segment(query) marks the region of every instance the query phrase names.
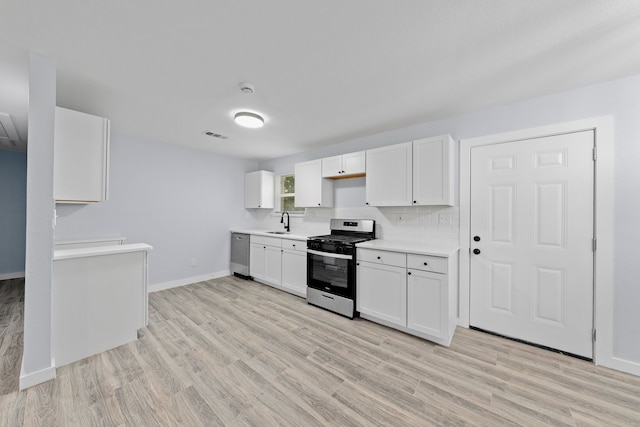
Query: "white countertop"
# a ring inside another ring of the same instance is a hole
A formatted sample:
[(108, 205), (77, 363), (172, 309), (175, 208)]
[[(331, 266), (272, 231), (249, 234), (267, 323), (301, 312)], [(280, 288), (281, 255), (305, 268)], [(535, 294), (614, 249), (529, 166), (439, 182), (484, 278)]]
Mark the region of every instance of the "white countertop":
[(307, 240), (311, 236), (317, 235), (317, 233), (308, 234), (290, 233), (279, 234), (273, 233), (269, 233), (269, 231), (284, 231), (282, 230), (258, 230), (254, 229), (244, 230), (239, 230), (235, 229), (230, 231), (233, 233), (238, 233), (256, 235), (278, 238), (288, 239), (293, 240)]
[(449, 257), (456, 253), (459, 249), (459, 245), (457, 241), (444, 240), (438, 241), (426, 241), (418, 242), (400, 241), (381, 239), (375, 239), (366, 242), (358, 243), (355, 247), (361, 248), (391, 251), (433, 256)]
[(54, 243), (56, 245), (81, 244), (82, 243), (105, 242), (115, 242), (124, 241), (127, 239), (124, 237), (106, 237), (102, 238), (89, 238), (83, 239), (61, 240), (55, 240)]
[(85, 248), (67, 249), (54, 250), (53, 261), (60, 260), (96, 256), (107, 255), (131, 252), (146, 251), (153, 249), (150, 245), (142, 243), (134, 244), (116, 245)]

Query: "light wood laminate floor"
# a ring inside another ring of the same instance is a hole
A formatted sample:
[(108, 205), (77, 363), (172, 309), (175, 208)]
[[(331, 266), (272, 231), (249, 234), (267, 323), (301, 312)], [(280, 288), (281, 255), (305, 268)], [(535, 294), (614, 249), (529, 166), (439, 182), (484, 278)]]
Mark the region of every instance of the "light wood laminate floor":
[(0, 281), (0, 354), (2, 362), (0, 365), (0, 397), (18, 389), (23, 347), (23, 324), (24, 288), (24, 278), (19, 279), (3, 280)]
[(140, 331), (140, 340), (57, 369), (57, 379), (21, 392), (17, 391), (15, 344), (21, 345), (21, 317), (5, 307), (4, 296), (12, 293), (0, 287), (3, 363), (0, 426), (338, 426), (520, 425), (613, 426), (640, 425), (640, 378), (596, 366), (590, 363), (475, 331), (458, 328), (450, 349), (360, 319), (350, 320), (305, 304), (305, 300), (257, 283), (228, 277), (150, 294), (150, 325)]

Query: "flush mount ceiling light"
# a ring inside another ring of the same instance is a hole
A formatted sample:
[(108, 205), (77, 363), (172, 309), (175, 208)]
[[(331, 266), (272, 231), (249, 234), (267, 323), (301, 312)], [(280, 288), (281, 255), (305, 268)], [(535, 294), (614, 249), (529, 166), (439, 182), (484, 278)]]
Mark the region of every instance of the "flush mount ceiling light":
[(258, 128), (264, 126), (264, 119), (259, 115), (254, 113), (246, 112), (239, 112), (235, 114), (234, 119), (237, 124), (244, 127), (253, 128)]

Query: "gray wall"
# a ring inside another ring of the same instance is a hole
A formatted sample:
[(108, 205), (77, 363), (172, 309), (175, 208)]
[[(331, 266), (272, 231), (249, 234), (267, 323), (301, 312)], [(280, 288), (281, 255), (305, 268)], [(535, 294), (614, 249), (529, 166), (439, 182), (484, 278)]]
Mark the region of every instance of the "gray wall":
[[(230, 228), (254, 224), (251, 216), (244, 208), (244, 172), (256, 170), (256, 162), (221, 156), (176, 145), (155, 142), (116, 133), (117, 123), (112, 123), (109, 190), (109, 201), (90, 205), (57, 205), (56, 240), (101, 237), (123, 236), (127, 238), (126, 243), (148, 243), (154, 247), (149, 256), (149, 284), (154, 285), (210, 274), (224, 272), (229, 269)], [(191, 259), (196, 259), (197, 267), (191, 266)]]
[(0, 203), (1, 207), (0, 212), (0, 279), (5, 275), (14, 275), (20, 273), (24, 274), (25, 265), (26, 221), (27, 153), (0, 150)]
[[(614, 244), (614, 266), (615, 270), (614, 293), (614, 356), (631, 362), (640, 363), (640, 288), (638, 284), (638, 243), (640, 239), (640, 226), (635, 222), (640, 216), (640, 115), (640, 75), (552, 95), (401, 129), (322, 148), (292, 156), (261, 162), (258, 167), (278, 173), (291, 173), (295, 162), (382, 146), (424, 137), (448, 133), (456, 140), (528, 128), (604, 115), (613, 115), (615, 122), (615, 194), (614, 219), (615, 223)], [(344, 207), (347, 202), (337, 198), (336, 207)], [(350, 192), (358, 191), (364, 194), (364, 182), (359, 189), (350, 188)]]
[(53, 60), (31, 52), (29, 70), (29, 103), (27, 171), (27, 216), (24, 327), (24, 348), (21, 378), (33, 374), (51, 367), (51, 298), (54, 206), (53, 199), (53, 143), (56, 94), (56, 66)]

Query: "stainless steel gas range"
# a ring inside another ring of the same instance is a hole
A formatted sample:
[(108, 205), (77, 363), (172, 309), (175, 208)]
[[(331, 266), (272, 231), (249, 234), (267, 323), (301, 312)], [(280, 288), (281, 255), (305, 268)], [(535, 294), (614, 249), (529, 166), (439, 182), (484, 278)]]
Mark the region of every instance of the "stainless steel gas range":
[(331, 234), (327, 235), (310, 237), (307, 242), (307, 299), (308, 303), (337, 313), (352, 319), (357, 316), (356, 305), (356, 253), (355, 244), (375, 238), (375, 221), (366, 219), (330, 219)]

